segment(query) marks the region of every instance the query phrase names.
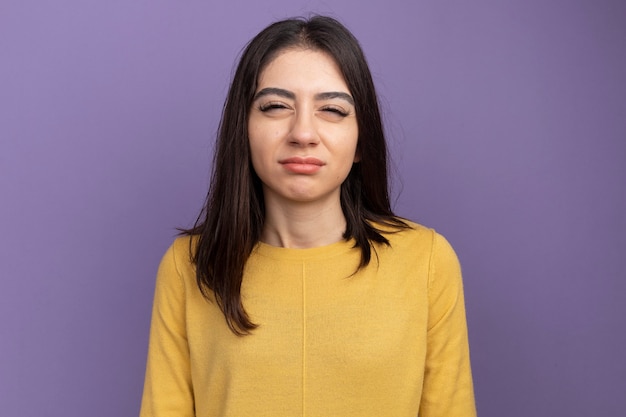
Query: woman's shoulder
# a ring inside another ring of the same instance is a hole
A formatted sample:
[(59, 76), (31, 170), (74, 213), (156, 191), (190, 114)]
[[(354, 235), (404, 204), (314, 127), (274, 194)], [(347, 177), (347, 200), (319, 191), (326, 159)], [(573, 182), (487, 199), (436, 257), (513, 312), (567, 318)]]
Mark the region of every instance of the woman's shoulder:
[(193, 256), (197, 242), (197, 236), (191, 235), (182, 235), (175, 238), (164, 254), (162, 258), (160, 267), (175, 270), (181, 275), (184, 273), (192, 272), (193, 266)]
[(391, 247), (403, 247), (414, 248), (418, 247), (426, 249), (429, 251), (446, 252), (454, 252), (446, 238), (433, 228), (424, 225), (404, 218), (395, 218), (404, 224), (403, 228), (387, 224), (380, 225), (376, 224), (377, 229), (388, 239)]
[(171, 244), (170, 248), (177, 254), (185, 252), (189, 254), (193, 253), (197, 244), (199, 236), (197, 235), (193, 235), (183, 234), (185, 235), (180, 235), (175, 238)]
[(427, 239), (425, 240), (431, 239), (436, 232), (431, 228), (405, 218), (395, 217), (393, 222), (379, 222), (373, 223), (374, 227), (386, 238), (390, 241), (406, 240), (421, 239), (419, 240)]

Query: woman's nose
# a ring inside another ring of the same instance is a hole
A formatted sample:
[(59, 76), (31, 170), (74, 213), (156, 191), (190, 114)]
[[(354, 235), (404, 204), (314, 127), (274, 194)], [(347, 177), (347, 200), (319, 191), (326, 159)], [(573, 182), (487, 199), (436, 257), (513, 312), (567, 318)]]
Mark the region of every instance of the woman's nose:
[(316, 145), (319, 141), (315, 125), (314, 115), (309, 112), (302, 112), (302, 111), (295, 114), (290, 136), (290, 143), (301, 146)]

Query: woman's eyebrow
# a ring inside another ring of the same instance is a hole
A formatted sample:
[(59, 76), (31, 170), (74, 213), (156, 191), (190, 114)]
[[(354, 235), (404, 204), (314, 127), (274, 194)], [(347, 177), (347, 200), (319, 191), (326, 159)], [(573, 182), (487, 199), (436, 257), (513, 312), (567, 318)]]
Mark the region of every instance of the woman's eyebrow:
[(254, 101), (264, 96), (271, 95), (275, 95), (289, 99), (294, 100), (296, 95), (290, 91), (278, 88), (268, 87), (270, 88), (265, 88), (257, 92), (254, 97)]
[(350, 94), (343, 92), (324, 92), (315, 95), (315, 99), (318, 100), (327, 100), (337, 98), (342, 99), (346, 101), (353, 106), (355, 105), (354, 100)]
[[(268, 87), (261, 90), (256, 93), (253, 100), (256, 100), (264, 96), (271, 95), (275, 95), (289, 99), (295, 100), (295, 94), (292, 92), (284, 89), (272, 87)], [(326, 100), (338, 98), (346, 101), (350, 104), (354, 106), (354, 100), (350, 94), (343, 92), (323, 92), (315, 95), (315, 100)]]

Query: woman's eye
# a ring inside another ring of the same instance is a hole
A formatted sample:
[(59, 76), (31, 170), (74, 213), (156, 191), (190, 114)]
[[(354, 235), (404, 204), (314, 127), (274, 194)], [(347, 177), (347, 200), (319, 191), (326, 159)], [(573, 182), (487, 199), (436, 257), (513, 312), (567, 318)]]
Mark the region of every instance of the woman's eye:
[(347, 117), (349, 113), (344, 110), (340, 108), (334, 107), (326, 107), (321, 110), (327, 113), (329, 113), (334, 116)]
[(281, 103), (267, 103), (259, 106), (259, 110), (263, 112), (271, 111), (274, 110), (285, 109), (288, 107), (287, 106)]

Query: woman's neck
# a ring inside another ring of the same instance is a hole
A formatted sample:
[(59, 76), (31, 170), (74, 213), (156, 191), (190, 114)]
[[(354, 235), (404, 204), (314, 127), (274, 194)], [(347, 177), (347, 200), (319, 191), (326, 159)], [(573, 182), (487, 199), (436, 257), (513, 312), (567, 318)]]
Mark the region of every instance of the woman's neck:
[(342, 240), (346, 227), (346, 221), (339, 201), (330, 203), (326, 202), (306, 203), (272, 202), (266, 200), (266, 213), (264, 226), (261, 238), (263, 242), (273, 246), (289, 248), (310, 248), (328, 245)]

